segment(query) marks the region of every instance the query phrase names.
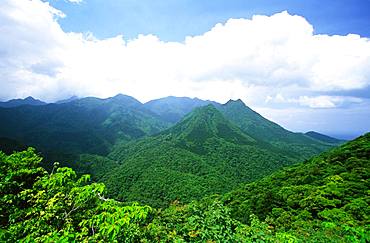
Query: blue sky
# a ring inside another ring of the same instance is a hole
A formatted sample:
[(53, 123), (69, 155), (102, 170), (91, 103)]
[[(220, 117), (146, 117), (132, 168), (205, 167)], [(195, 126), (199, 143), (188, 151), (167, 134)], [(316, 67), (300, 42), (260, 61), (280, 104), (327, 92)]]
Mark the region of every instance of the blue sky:
[(346, 138), (352, 138), (370, 130), (370, 0), (322, 1), (231, 0), (227, 1), (175, 0), (164, 1), (110, 0), (1, 0), (0, 8), (0, 101), (31, 96), (51, 102), (75, 95), (80, 97), (93, 96), (105, 98), (121, 93), (133, 96), (143, 102), (167, 96), (185, 96), (213, 100), (223, 103), (230, 99), (242, 99), (246, 104), (266, 117), (293, 131), (305, 132), (311, 130)]
[(65, 13), (68, 17), (59, 21), (64, 30), (68, 31), (81, 32), (91, 31), (99, 38), (106, 38), (121, 34), (130, 39), (140, 34), (154, 34), (166, 41), (182, 41), (185, 36), (202, 34), (212, 28), (215, 24), (224, 22), (230, 18), (250, 18), (256, 14), (269, 15), (286, 10), (290, 13), (304, 16), (309, 22), (315, 26), (315, 33), (335, 34), (344, 35), (352, 33), (370, 37), (370, 0), (313, 0), (303, 1), (291, 0), (287, 1), (267, 0), (170, 0), (163, 1), (143, 0), (85, 0), (78, 4), (72, 4), (65, 0), (55, 0), (50, 3)]

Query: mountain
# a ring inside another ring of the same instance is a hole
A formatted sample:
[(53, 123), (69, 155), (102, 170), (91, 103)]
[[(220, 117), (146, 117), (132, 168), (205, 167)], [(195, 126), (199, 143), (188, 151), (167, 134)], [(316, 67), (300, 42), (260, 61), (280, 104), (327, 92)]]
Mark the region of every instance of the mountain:
[(173, 96), (151, 101), (143, 105), (159, 115), (162, 119), (173, 123), (177, 122), (184, 117), (195, 108), (209, 104), (213, 105), (229, 120), (239, 127), (243, 132), (260, 141), (267, 143), (280, 150), (284, 150), (289, 156), (296, 157), (297, 160), (301, 160), (310, 157), (323, 151), (333, 146), (339, 145), (342, 141), (330, 140), (323, 140), (315, 137), (300, 133), (295, 133), (287, 130), (275, 123), (265, 118), (244, 104), (240, 99), (236, 100), (230, 100), (224, 105), (211, 101), (206, 101), (184, 97), (174, 97)]
[[(102, 99), (91, 97), (81, 98), (58, 104), (54, 103), (40, 106), (21, 106), (10, 108), (0, 108), (0, 137), (4, 137), (17, 141), (21, 144), (35, 147), (44, 154), (45, 162), (58, 161), (81, 172), (90, 172), (95, 180), (106, 182), (110, 195), (125, 200), (133, 201), (138, 200), (152, 205), (163, 206), (176, 199), (186, 202), (214, 193), (224, 193), (240, 184), (252, 181), (269, 174), (282, 167), (301, 161), (332, 147), (337, 144), (320, 141), (303, 134), (290, 132), (256, 113), (239, 100), (230, 101), (223, 105), (213, 102), (196, 99), (171, 97), (143, 104), (132, 97), (120, 94), (113, 97)], [(175, 124), (172, 122), (181, 116), (182, 120)]]
[(194, 148), (194, 151), (201, 153), (199, 149), (206, 145), (206, 140), (214, 138), (219, 138), (225, 141), (237, 144), (254, 144), (256, 140), (241, 132), (239, 128), (226, 119), (213, 105), (209, 105), (195, 109), (191, 114), (187, 116), (179, 123), (165, 131), (162, 133), (172, 136), (173, 140), (184, 142)]
[(204, 101), (197, 99), (192, 99), (184, 97), (167, 97), (161, 99), (150, 101), (144, 105), (157, 114), (163, 119), (172, 123), (181, 119), (193, 109), (196, 107), (204, 106), (208, 104), (212, 104), (229, 120), (239, 127), (243, 132), (260, 141), (267, 143), (280, 150), (284, 150), (289, 156), (296, 157), (297, 160), (301, 160), (310, 157), (323, 151), (333, 146), (339, 145), (342, 141), (330, 140), (321, 140), (315, 137), (300, 133), (295, 133), (287, 130), (275, 123), (265, 118), (244, 104), (240, 99), (236, 100), (230, 100), (224, 105), (211, 101)]
[(225, 104), (218, 107), (219, 109), (224, 115), (226, 117), (236, 124), (244, 131), (259, 139), (271, 141), (271, 139), (275, 141), (279, 141), (283, 140), (294, 141), (296, 134), (288, 131), (283, 128), (275, 123), (268, 120), (247, 106), (239, 99), (237, 100), (230, 100)]
[(320, 141), (328, 143), (339, 144), (345, 142), (345, 140), (342, 140), (331, 137), (317, 132), (311, 131), (307, 132), (306, 131), (305, 135)]
[[(253, 138), (228, 120), (212, 104), (195, 109), (174, 126), (156, 135), (121, 145), (117, 145), (108, 156), (109, 161), (101, 162), (102, 158), (89, 157), (87, 161), (80, 161), (93, 167), (92, 171), (87, 171), (94, 173), (96, 177), (106, 184), (110, 196), (125, 201), (138, 201), (148, 204), (162, 207), (175, 200), (186, 202), (216, 193), (224, 193), (234, 188), (241, 183), (249, 182), (267, 175), (280, 168), (297, 162), (296, 157), (291, 157), (281, 150), (264, 141)], [(106, 173), (105, 164), (114, 169)], [(101, 174), (96, 163), (103, 165)]]
[(187, 114), (197, 107), (203, 106), (211, 103), (211, 101), (207, 101), (201, 100), (197, 98), (179, 97), (170, 96), (164, 98), (156, 99), (148, 102), (144, 104), (145, 107), (162, 117), (164, 120), (173, 123), (175, 123), (179, 121)]
[(240, 100), (229, 100), (226, 104), (217, 106), (224, 116), (239, 127), (244, 132), (248, 134), (252, 137), (258, 140), (264, 141), (292, 156), (294, 156), (299, 160), (310, 157), (323, 151), (333, 146), (339, 145), (342, 141), (330, 140), (323, 140), (300, 133), (295, 133), (287, 130), (275, 123), (270, 121), (248, 107)]
[(59, 104), (66, 103), (79, 99), (77, 96), (72, 96), (69, 98), (57, 101), (54, 103)]
[[(249, 108), (240, 100), (230, 101), (223, 105), (213, 102), (194, 108), (188, 115), (183, 108), (181, 121), (173, 125), (160, 114), (149, 110), (146, 106), (130, 96), (118, 95), (107, 99), (89, 97), (59, 104), (50, 104), (39, 106), (21, 106), (10, 108), (0, 108), (0, 150), (10, 153), (14, 150), (18, 151), (31, 144), (47, 155), (47, 161), (62, 157), (63, 164), (72, 166), (80, 173), (91, 173), (94, 182), (104, 182), (107, 187), (100, 183), (90, 183), (88, 176), (79, 177), (70, 167), (47, 171), (37, 165), (41, 159), (32, 149), (7, 156), (0, 151), (0, 177), (1, 183), (0, 200), (4, 206), (0, 208), (2, 231), (0, 238), (1, 242), (32, 241), (42, 241), (51, 237), (54, 241), (104, 241), (193, 242), (368, 242), (370, 238), (369, 202), (370, 176), (370, 133), (336, 148), (328, 150), (342, 142), (318, 133), (293, 133), (266, 119)], [(321, 155), (309, 159), (309, 155), (327, 150)], [(149, 204), (142, 206), (134, 201)], [(119, 200), (107, 200), (108, 196)], [(156, 209), (149, 206), (161, 207)]]
[(222, 200), (231, 210), (233, 218), (245, 223), (250, 223), (250, 215), (255, 215), (262, 221), (266, 222), (274, 232), (282, 232), (299, 242), (366, 242), (369, 236), (370, 210), (369, 204), (370, 174), (370, 132), (356, 139), (295, 166), (283, 169), (253, 183), (245, 185), (239, 189), (222, 196)]
[(6, 108), (10, 108), (15, 107), (26, 105), (37, 106), (45, 105), (48, 104), (44, 102), (34, 98), (30, 96), (24, 99), (14, 99), (4, 102), (0, 102), (0, 107)]
[(103, 155), (109, 153), (113, 145), (118, 142), (125, 142), (151, 134), (155, 134), (167, 127), (168, 123), (162, 121), (159, 116), (148, 110), (138, 101), (131, 97), (123, 95), (117, 95), (117, 96), (105, 99), (89, 97), (76, 100), (67, 103), (57, 104), (49, 104), (41, 106), (23, 106), (15, 107), (10, 109), (0, 108), (0, 136), (10, 138), (28, 146), (33, 146), (45, 154), (48, 160), (71, 161), (75, 161), (79, 154), (86, 153), (98, 154)]

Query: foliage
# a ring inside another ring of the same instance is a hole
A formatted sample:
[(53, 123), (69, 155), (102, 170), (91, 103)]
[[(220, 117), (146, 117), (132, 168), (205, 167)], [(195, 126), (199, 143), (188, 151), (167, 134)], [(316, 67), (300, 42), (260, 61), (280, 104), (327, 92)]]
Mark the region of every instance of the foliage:
[(364, 242), (369, 241), (370, 209), (369, 205), (370, 201), (370, 133), (361, 137), (338, 148), (332, 150), (310, 160), (292, 167), (284, 169), (253, 183), (246, 185), (242, 188), (229, 193), (223, 196), (222, 200), (232, 211), (233, 218), (245, 223), (250, 223), (249, 215), (254, 214), (273, 227), (276, 232), (284, 231), (303, 241), (341, 242), (345, 241), (349, 242), (358, 241)]
[(19, 240), (27, 242), (69, 242), (73, 240), (84, 241), (123, 241), (132, 242), (141, 238), (141, 233), (139, 229), (152, 212), (151, 208), (147, 206), (140, 206), (136, 204), (126, 205), (103, 197), (105, 186), (101, 184), (93, 183), (89, 184), (89, 176), (85, 175), (79, 178), (71, 168), (56, 168), (52, 173), (48, 173), (37, 164), (42, 160), (35, 154), (33, 148), (26, 151), (15, 153), (9, 156), (0, 153), (1, 172), (0, 176), (1, 182), (1, 206), (0, 210), (1, 222), (0, 241), (15, 242)]
[(262, 179), (246, 185), (225, 195), (214, 195), (184, 205), (177, 201), (173, 201), (168, 208), (156, 210), (148, 206), (120, 202), (104, 197), (105, 185), (98, 183), (91, 183), (88, 175), (78, 176), (72, 169), (55, 165), (53, 170), (49, 173), (39, 166), (41, 159), (32, 149), (7, 155), (0, 152), (0, 241), (5, 242), (137, 242), (366, 242), (370, 241), (369, 228), (370, 202), (369, 191), (370, 133), (347, 144), (298, 165), (284, 169)]
[[(15, 131), (15, 138), (39, 145), (42, 151), (47, 151), (48, 161), (53, 157), (70, 158), (70, 163), (78, 171), (54, 163), (49, 172), (40, 167), (41, 157), (32, 149), (7, 155), (0, 151), (0, 242), (11, 242), (173, 242), (370, 242), (369, 228), (370, 202), (369, 188), (370, 133), (349, 143), (292, 167), (284, 168), (334, 145), (315, 133), (317, 139), (301, 134), (292, 133), (265, 119), (238, 101), (230, 102), (223, 106), (215, 104), (217, 109), (211, 105), (196, 109), (176, 125), (158, 134), (169, 124), (130, 97), (118, 96), (110, 99), (87, 98), (64, 104), (0, 109), (0, 134), (9, 134)], [(9, 153), (13, 144), (22, 145), (14, 141), (5, 139), (5, 147)], [(18, 124), (10, 121), (24, 114), (24, 119)], [(185, 113), (181, 104), (175, 117)], [(92, 173), (92, 181), (88, 175), (78, 176), (80, 172)], [(168, 110), (164, 109), (162, 115), (169, 115)], [(134, 200), (151, 206), (141, 206)], [(156, 135), (141, 138), (149, 133)], [(96, 155), (109, 153), (108, 157)], [(80, 162), (74, 162), (79, 155)], [(107, 195), (116, 199), (106, 199)]]
[[(117, 199), (127, 201), (137, 201), (157, 207), (165, 207), (171, 202), (175, 200), (187, 203), (195, 199), (199, 200), (206, 195), (210, 195), (215, 193), (222, 194), (234, 189), (241, 183), (250, 182), (270, 174), (280, 168), (299, 162), (296, 155), (292, 156), (283, 150), (267, 142), (255, 139), (243, 132), (234, 124), (227, 120), (212, 104), (196, 109), (176, 125), (154, 136), (121, 145), (117, 145), (109, 155), (109, 161), (98, 158), (89, 157), (82, 158), (80, 164), (88, 164), (93, 169), (87, 169), (88, 173), (99, 174), (100, 181), (105, 183), (110, 196)], [(302, 151), (305, 146), (300, 146)], [(305, 157), (303, 154), (298, 157)]]
[(230, 210), (219, 201), (195, 202), (188, 205), (180, 205), (176, 203), (164, 210), (155, 210), (148, 206), (141, 206), (134, 204), (121, 203), (114, 200), (104, 198), (104, 184), (89, 183), (89, 176), (85, 175), (79, 178), (72, 169), (64, 167), (60, 168), (55, 164), (54, 170), (50, 173), (38, 166), (41, 159), (31, 148), (26, 151), (18, 152), (8, 156), (0, 152), (1, 211), (0, 242), (71, 242), (75, 241), (90, 242), (164, 242), (183, 241), (196, 242), (204, 241), (213, 242), (222, 242), (226, 240), (232, 242), (246, 241), (251, 236), (255, 234), (250, 228), (231, 218)]

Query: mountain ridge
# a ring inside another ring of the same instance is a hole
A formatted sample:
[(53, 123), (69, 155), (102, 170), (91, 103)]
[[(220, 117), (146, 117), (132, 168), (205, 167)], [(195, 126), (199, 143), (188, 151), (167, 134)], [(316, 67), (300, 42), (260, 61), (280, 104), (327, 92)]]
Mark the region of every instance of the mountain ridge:
[(40, 100), (36, 99), (31, 96), (29, 96), (23, 99), (19, 98), (20, 99), (12, 99), (4, 102), (0, 102), (0, 107), (5, 108), (12, 108), (25, 105), (37, 106), (46, 105), (47, 103)]
[[(170, 202), (176, 200), (187, 202), (215, 193), (223, 193), (236, 187), (239, 183), (250, 182), (285, 166), (291, 165), (299, 161), (297, 157), (304, 159), (307, 155), (299, 156), (291, 156), (281, 149), (265, 141), (253, 138), (227, 119), (213, 104), (196, 108), (175, 125), (157, 134), (124, 144), (117, 145), (107, 157), (112, 161), (106, 166), (116, 165), (113, 171), (97, 173), (97, 177), (106, 184), (110, 196), (125, 201), (138, 201), (155, 206), (165, 206)], [(87, 161), (81, 163), (89, 164), (93, 171), (98, 172), (94, 163), (94, 158), (89, 157)], [(96, 159), (96, 164), (103, 164), (101, 157)], [(318, 147), (319, 152), (324, 150), (328, 147)], [(321, 146), (321, 142), (316, 143)]]
[(342, 143), (346, 141), (346, 140), (339, 139), (323, 134), (313, 131), (310, 131), (305, 133), (305, 135), (306, 135), (313, 138), (324, 142), (333, 143)]
[[(264, 118), (244, 104), (241, 100), (230, 100), (224, 105), (211, 101), (204, 101), (197, 98), (177, 97), (163, 97), (155, 107), (161, 106), (161, 102), (165, 103), (164, 107), (156, 112), (147, 103), (143, 103), (130, 96), (119, 94), (105, 99), (93, 97), (78, 98), (59, 104), (52, 103), (38, 106), (28, 105), (9, 108), (0, 108), (0, 136), (11, 139), (28, 146), (34, 146), (45, 154), (46, 160), (69, 161), (76, 161), (79, 155), (83, 153), (102, 155), (108, 155), (117, 144), (130, 142), (148, 136), (160, 133), (171, 126), (176, 126), (174, 122), (169, 122), (167, 114), (176, 114), (171, 118), (184, 119), (193, 110), (210, 104), (216, 108), (228, 122), (224, 121), (218, 124), (219, 128), (208, 129), (206, 121), (199, 125), (198, 130), (204, 131), (206, 136), (232, 136), (223, 141), (237, 140), (241, 144), (247, 144), (254, 140), (261, 146), (278, 153), (284, 150), (288, 154), (294, 154), (298, 161), (321, 151), (323, 147), (328, 148), (336, 144), (324, 143), (304, 135), (304, 141), (299, 143), (281, 142), (287, 139), (286, 133), (294, 138), (303, 136), (287, 131), (280, 136), (278, 142), (271, 141), (270, 136), (275, 132), (269, 132), (261, 137), (262, 132), (258, 132), (257, 128), (265, 124), (275, 124), (271, 128), (286, 131), (276, 124)], [(181, 144), (187, 148), (192, 147), (202, 153), (203, 148), (199, 144), (186, 142)], [(253, 129), (243, 129), (243, 125), (250, 123), (255, 121)], [(304, 145), (307, 141), (312, 144), (311, 148)], [(220, 134), (214, 133), (221, 131), (223, 126), (226, 130)], [(197, 135), (194, 127), (192, 135)], [(245, 112), (246, 116), (239, 116)]]

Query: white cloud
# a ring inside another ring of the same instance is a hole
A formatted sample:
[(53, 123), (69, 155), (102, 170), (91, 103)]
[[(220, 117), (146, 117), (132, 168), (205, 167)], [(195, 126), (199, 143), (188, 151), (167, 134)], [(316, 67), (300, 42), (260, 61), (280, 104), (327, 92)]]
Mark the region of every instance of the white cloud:
[(131, 95), (143, 101), (168, 95), (193, 96), (221, 101), (231, 98), (241, 98), (255, 104), (264, 104), (265, 98), (270, 97), (269, 103), (276, 101), (276, 95), (283, 91), (288, 103), (312, 107), (331, 107), (341, 105), (336, 98), (320, 96), (314, 92), (350, 90), (364, 88), (370, 85), (370, 40), (356, 35), (338, 36), (314, 35), (312, 26), (302, 17), (283, 12), (270, 16), (255, 16), (251, 19), (231, 19), (223, 24), (218, 24), (209, 31), (199, 36), (188, 37), (182, 42), (165, 42), (153, 35), (141, 35), (131, 40), (126, 40), (121, 36), (105, 39), (97, 39), (90, 33), (65, 33), (58, 23), (58, 18), (64, 17), (63, 13), (43, 1), (5, 0), (0, 3), (0, 98), (4, 99), (31, 95), (48, 100), (60, 99), (72, 94), (83, 96), (91, 95), (105, 97), (113, 95), (119, 92)]

